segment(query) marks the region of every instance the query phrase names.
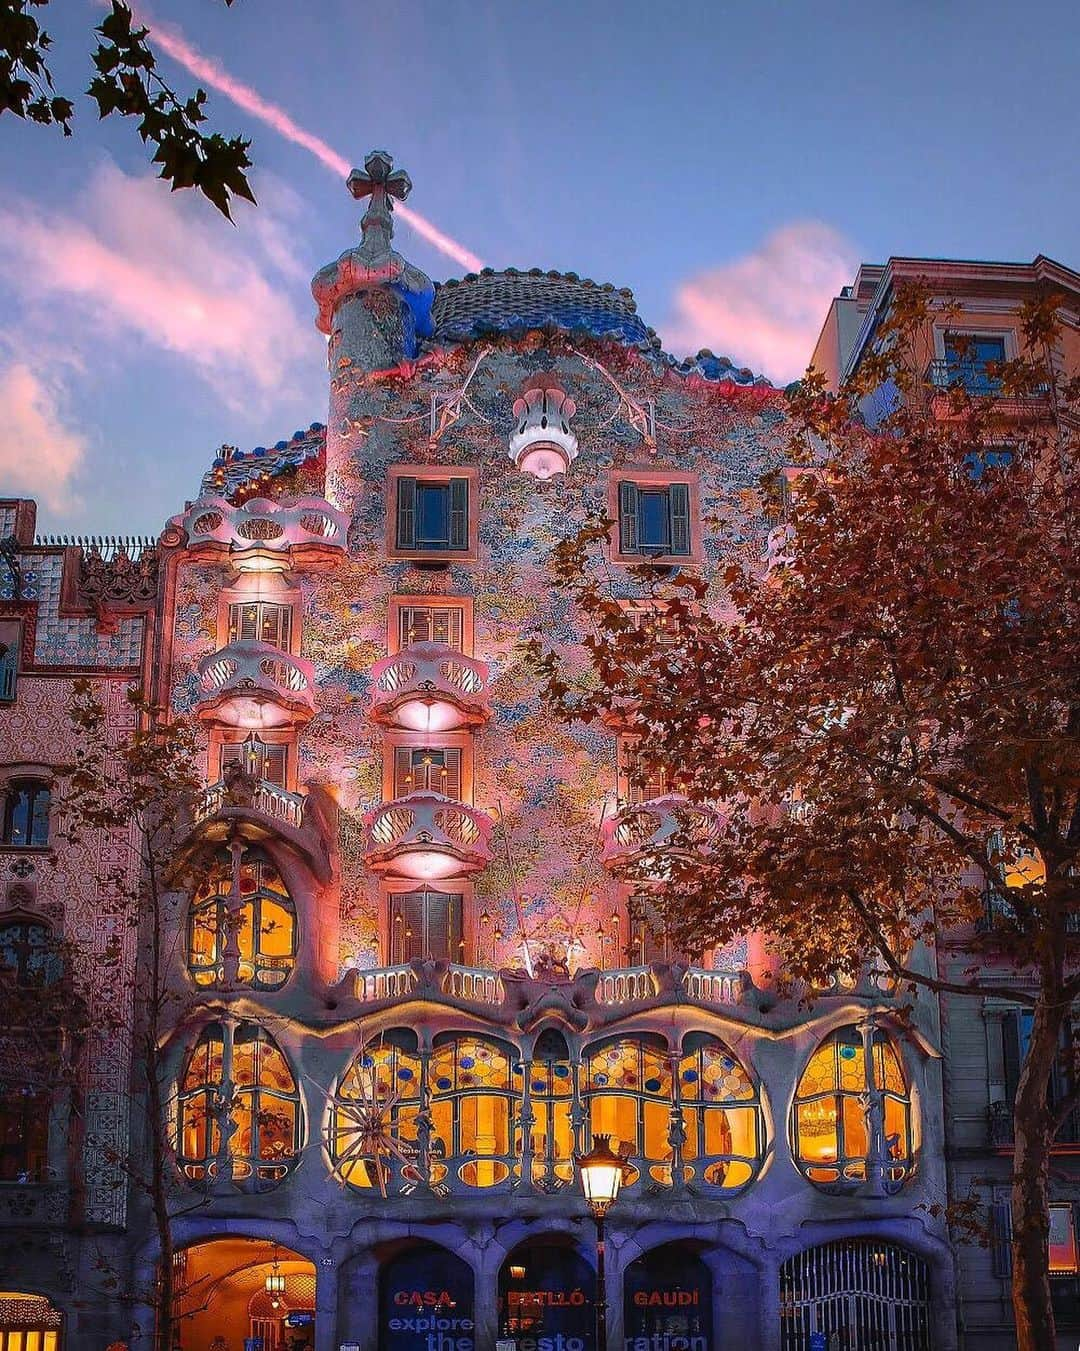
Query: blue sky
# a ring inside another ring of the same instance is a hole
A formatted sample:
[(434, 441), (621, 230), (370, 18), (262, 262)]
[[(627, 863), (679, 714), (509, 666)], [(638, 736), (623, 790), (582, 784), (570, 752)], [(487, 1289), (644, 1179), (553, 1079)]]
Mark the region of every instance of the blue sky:
[[(726, 5), (455, 0), (377, 5), (319, 0), (153, 0), (144, 12), (345, 159), (359, 163), (370, 147), (387, 148), (415, 183), (409, 205), (490, 265), (559, 268), (634, 288), (641, 312), (679, 355), (704, 345), (784, 381), (805, 364), (828, 298), (859, 262), (895, 254), (1030, 259), (1039, 251), (1080, 266), (1080, 101), (1076, 98), (1080, 5), (1037, 0), (1021, 9), (992, 0)], [(8, 431), (0, 455), (0, 491), (38, 496), (40, 529), (153, 532), (192, 495), (218, 444), (268, 444), (325, 415), (324, 343), (312, 326), (309, 276), (357, 238), (358, 209), (325, 162), (213, 90), (210, 117), (220, 129), (252, 136), (258, 209), (239, 209), (235, 228), (189, 193), (172, 195), (150, 177), (131, 127), (98, 122), (80, 98), (74, 138), (0, 119), (0, 399)], [(53, 0), (56, 84), (77, 92), (87, 84), (88, 33), (99, 11), (90, 0)], [(462, 267), (399, 223), (398, 247), (438, 280)], [(180, 91), (197, 81), (168, 57), (162, 68)]]

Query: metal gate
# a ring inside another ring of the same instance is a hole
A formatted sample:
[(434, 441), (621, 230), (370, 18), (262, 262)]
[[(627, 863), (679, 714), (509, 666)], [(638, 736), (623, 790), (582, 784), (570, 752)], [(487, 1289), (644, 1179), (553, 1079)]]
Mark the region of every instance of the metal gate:
[(830, 1351), (931, 1351), (929, 1280), (926, 1264), (918, 1256), (896, 1245), (871, 1239), (851, 1239), (811, 1248), (786, 1260), (780, 1271), (781, 1351), (807, 1351), (818, 1345)]

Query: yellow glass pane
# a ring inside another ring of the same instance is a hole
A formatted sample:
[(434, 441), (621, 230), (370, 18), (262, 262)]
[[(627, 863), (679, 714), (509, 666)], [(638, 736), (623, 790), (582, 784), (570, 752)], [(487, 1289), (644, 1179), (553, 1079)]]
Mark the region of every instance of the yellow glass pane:
[(886, 1097), (884, 1105), (884, 1122), (886, 1141), (890, 1157), (904, 1159), (908, 1157), (908, 1130), (909, 1112), (907, 1104), (897, 1099)]
[(865, 1113), (857, 1098), (845, 1097), (843, 1101), (843, 1153), (846, 1158), (865, 1158), (868, 1150), (868, 1140)]
[(433, 1122), (432, 1149), (435, 1156), (449, 1156), (453, 1151), (453, 1105), (451, 1101), (434, 1099), (431, 1105), (431, 1113)]
[(42, 1332), (35, 1330), (27, 1332), (26, 1347), (26, 1351), (41, 1351), (42, 1341)]
[(827, 1044), (818, 1048), (811, 1058), (799, 1082), (798, 1096), (811, 1096), (818, 1093), (827, 1092), (836, 1087), (836, 1074), (835, 1051), (833, 1045)]
[(646, 1101), (643, 1105), (644, 1127), (644, 1157), (650, 1159), (665, 1160), (671, 1155), (671, 1149), (667, 1140), (670, 1123), (670, 1106)]
[(51, 1331), (46, 1331), (44, 1340), (43, 1351), (57, 1351), (58, 1341), (58, 1333)]
[(879, 1043), (875, 1048), (875, 1070), (878, 1087), (882, 1087), (891, 1092), (903, 1095), (907, 1092), (899, 1057), (895, 1049), (890, 1043)]
[(796, 1107), (796, 1120), (800, 1159), (806, 1163), (833, 1162), (838, 1159), (837, 1114), (835, 1098), (823, 1098), (807, 1103), (798, 1103)]
[(7, 1334), (7, 1351), (24, 1351), (24, 1332), (17, 1330), (10, 1330)]
[(290, 1158), (295, 1149), (296, 1104), (264, 1092), (261, 1097), (259, 1117), (259, 1158), (264, 1159)]
[(241, 959), (250, 962), (254, 954), (253, 933), (253, 907), (250, 899), (242, 905), (239, 915), (239, 925), (237, 931), (237, 942)]
[(754, 1147), (734, 1147), (733, 1135), (731, 1127), (732, 1120), (736, 1120), (743, 1124), (742, 1119), (748, 1118), (752, 1130), (753, 1113), (744, 1109), (727, 1109), (713, 1108), (705, 1111), (704, 1116), (705, 1155), (717, 1155), (733, 1153), (754, 1154)]
[(259, 1085), (275, 1088), (285, 1092), (295, 1091), (295, 1082), (284, 1056), (275, 1044), (270, 1042), (261, 1042), (260, 1046), (259, 1063)]
[(294, 935), (294, 919), (292, 913), (284, 905), (265, 899), (261, 908), (260, 935), (260, 951), (265, 955), (271, 957), (286, 957), (292, 955)]
[(250, 1093), (242, 1093), (236, 1101), (230, 1117), (238, 1125), (230, 1140), (230, 1153), (235, 1156), (248, 1156), (252, 1153), (253, 1141), (253, 1123), (252, 1100)]
[(728, 1189), (741, 1187), (751, 1180), (753, 1170), (749, 1163), (739, 1160), (734, 1160), (727, 1163), (710, 1165), (705, 1171), (705, 1180), (713, 1185), (722, 1186)]
[(592, 1135), (606, 1134), (612, 1137), (612, 1145), (624, 1153), (637, 1154), (637, 1102), (630, 1098), (604, 1094), (595, 1094), (590, 1100), (590, 1122)]
[(839, 1084), (842, 1090), (849, 1092), (863, 1092), (866, 1084), (866, 1071), (864, 1051), (861, 1044), (842, 1042), (837, 1047), (837, 1057), (839, 1069)]
[(216, 959), (217, 939), (218, 928), (215, 916), (216, 907), (203, 907), (194, 914), (191, 927), (189, 959), (193, 966), (212, 965)]
[(460, 1149), (462, 1154), (474, 1153), (483, 1155), (509, 1153), (509, 1105), (506, 1099), (490, 1094), (478, 1094), (461, 1098), (459, 1105), (460, 1131)]

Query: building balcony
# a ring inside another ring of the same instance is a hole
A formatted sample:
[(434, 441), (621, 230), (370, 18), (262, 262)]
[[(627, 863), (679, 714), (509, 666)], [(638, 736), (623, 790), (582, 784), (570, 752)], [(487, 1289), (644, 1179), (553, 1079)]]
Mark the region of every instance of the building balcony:
[(486, 664), (468, 657), (441, 643), (418, 642), (401, 649), (397, 654), (381, 659), (372, 668), (371, 714), (374, 719), (385, 725), (415, 731), (437, 733), (479, 725), (489, 719), (488, 684), (489, 672)]
[(487, 813), (437, 793), (420, 792), (386, 803), (366, 815), (367, 836), (366, 859), (369, 867), (379, 875), (393, 879), (425, 882), (473, 876), (483, 870), (491, 860), (490, 837), (493, 823)]
[(197, 706), (198, 717), (205, 722), (233, 728), (266, 729), (303, 725), (316, 711), (314, 697), (314, 672), (311, 663), (258, 640), (240, 640), (230, 644), (202, 660), (199, 665), (200, 697)]
[(221, 497), (205, 497), (171, 520), (163, 540), (167, 544), (183, 543), (189, 550), (201, 552), (227, 552), (240, 571), (285, 569), (303, 560), (315, 562), (332, 560), (346, 551), (349, 517), (321, 498), (309, 497), (275, 500), (254, 498), (237, 507)]
[(676, 853), (685, 854), (704, 849), (717, 837), (722, 822), (719, 814), (711, 809), (692, 805), (682, 796), (670, 794), (663, 797), (624, 807), (601, 825), (601, 860), (610, 870), (619, 871), (652, 855), (657, 855), (658, 870), (662, 870), (662, 855)]
[(1050, 384), (1042, 383), (1023, 393), (1005, 392), (1002, 379), (989, 371), (984, 362), (960, 362), (938, 359), (929, 363), (924, 374), (931, 408), (936, 417), (946, 418), (950, 416), (950, 391), (962, 391), (967, 397), (993, 399), (996, 412), (1003, 417), (1021, 419), (1047, 417), (1052, 409)]
[(223, 843), (235, 836), (256, 845), (272, 837), (292, 845), (305, 859), (315, 875), (322, 881), (329, 880), (331, 873), (329, 841), (332, 829), (323, 812), (314, 809), (314, 799), (307, 794), (293, 793), (265, 780), (252, 777), (235, 768), (223, 779), (209, 786), (193, 806), (184, 857), (198, 846)]

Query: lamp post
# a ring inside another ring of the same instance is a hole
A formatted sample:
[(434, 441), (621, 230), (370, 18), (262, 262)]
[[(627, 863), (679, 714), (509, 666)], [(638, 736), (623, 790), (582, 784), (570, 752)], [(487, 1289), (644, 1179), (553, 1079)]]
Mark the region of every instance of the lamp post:
[(607, 1351), (607, 1302), (605, 1272), (605, 1244), (604, 1225), (607, 1214), (617, 1198), (624, 1173), (624, 1160), (612, 1150), (610, 1135), (598, 1134), (593, 1136), (593, 1146), (587, 1154), (575, 1156), (585, 1200), (596, 1223), (597, 1233), (596, 1330), (596, 1351)]

